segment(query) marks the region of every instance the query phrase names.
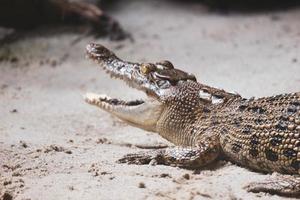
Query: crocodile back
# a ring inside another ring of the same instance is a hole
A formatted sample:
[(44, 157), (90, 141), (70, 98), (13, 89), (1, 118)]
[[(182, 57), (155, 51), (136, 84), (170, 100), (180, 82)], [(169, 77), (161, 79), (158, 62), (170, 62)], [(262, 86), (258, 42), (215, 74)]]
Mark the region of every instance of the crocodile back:
[(234, 102), (229, 106), (225, 108), (217, 114), (217, 119), (223, 119), (223, 122), (218, 129), (220, 136), (220, 143), (224, 153), (233, 161), (240, 164), (260, 171), (271, 172), (275, 171), (283, 173), (295, 174), (299, 174), (300, 170), (300, 93), (294, 93), (256, 99), (242, 100)]

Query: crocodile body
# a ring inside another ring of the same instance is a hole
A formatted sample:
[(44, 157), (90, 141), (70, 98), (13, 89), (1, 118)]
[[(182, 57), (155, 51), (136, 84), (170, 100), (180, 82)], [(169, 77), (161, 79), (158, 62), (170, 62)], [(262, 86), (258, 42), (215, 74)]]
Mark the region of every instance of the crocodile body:
[[(300, 182), (295, 181), (300, 173), (300, 92), (255, 99), (246, 99), (237, 94), (228, 92), (199, 83), (193, 75), (177, 69), (168, 61), (164, 61), (156, 63), (134, 63), (121, 60), (113, 53), (101, 45), (89, 44), (87, 48), (87, 55), (106, 70), (110, 74), (123, 80), (131, 86), (145, 92), (149, 96), (148, 100), (133, 101), (127, 102), (105, 96), (90, 93), (86, 95), (86, 101), (107, 111), (134, 126), (150, 131), (156, 132), (176, 146), (161, 150), (156, 150), (148, 153), (128, 154), (120, 162), (140, 164), (145, 164), (154, 160), (158, 164), (172, 165), (189, 168), (199, 168), (212, 162), (222, 155), (232, 161), (248, 168), (263, 172), (278, 172), (282, 174), (293, 174), (290, 184), (288, 188), (270, 189), (273, 193), (292, 195), (300, 195)], [(267, 187), (272, 184), (265, 184), (260, 191), (268, 191)], [(258, 188), (252, 187), (252, 191)]]
[[(183, 146), (197, 147), (210, 136), (214, 139), (211, 142), (214, 149), (218, 149), (218, 153), (222, 153), (232, 161), (253, 169), (266, 172), (271, 172), (276, 171), (282, 173), (287, 173), (296, 174), (300, 173), (300, 93), (287, 94), (257, 99), (244, 99), (238, 95), (233, 95), (195, 82), (191, 82), (182, 86), (182, 93), (175, 94), (174, 101), (179, 103), (171, 103), (168, 109), (166, 109), (157, 125), (157, 130), (162, 136), (176, 145)], [(186, 90), (190, 90), (186, 105), (183, 107), (177, 97), (184, 95)], [(221, 102), (211, 103), (211, 98), (215, 98)], [(199, 98), (199, 93), (202, 93), (203, 99)], [(192, 111), (195, 114), (191, 115)]]

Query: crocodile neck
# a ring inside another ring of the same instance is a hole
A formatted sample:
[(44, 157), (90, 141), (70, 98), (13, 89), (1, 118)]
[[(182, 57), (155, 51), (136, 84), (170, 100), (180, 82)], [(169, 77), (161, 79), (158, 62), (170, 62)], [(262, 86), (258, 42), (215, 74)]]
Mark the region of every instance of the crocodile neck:
[[(230, 114), (230, 110), (229, 107), (233, 108), (245, 101), (240, 95), (224, 91), (224, 90), (193, 82), (189, 82), (188, 84), (183, 84), (181, 89), (177, 90), (178, 92), (172, 95), (172, 98), (169, 97), (166, 101), (165, 105), (166, 105), (161, 117), (157, 124), (157, 132), (163, 137), (176, 145), (185, 146), (197, 146), (199, 140), (211, 130), (217, 128), (222, 125), (223, 121), (225, 121)], [(187, 96), (185, 91), (189, 91)]]

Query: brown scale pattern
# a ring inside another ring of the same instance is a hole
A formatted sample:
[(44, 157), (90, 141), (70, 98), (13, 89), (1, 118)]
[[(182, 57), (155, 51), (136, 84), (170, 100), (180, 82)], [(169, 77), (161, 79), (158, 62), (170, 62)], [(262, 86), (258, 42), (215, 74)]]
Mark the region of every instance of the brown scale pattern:
[(300, 166), (300, 133), (298, 120), (300, 115), (300, 93), (288, 94), (271, 97), (257, 99), (237, 101), (230, 106), (224, 109), (219, 111), (219, 119), (227, 118), (226, 123), (222, 125), (227, 131), (224, 133), (220, 133), (220, 139), (222, 148), (225, 154), (233, 161), (245, 166), (258, 170), (268, 172), (276, 171), (283, 173), (298, 174)]

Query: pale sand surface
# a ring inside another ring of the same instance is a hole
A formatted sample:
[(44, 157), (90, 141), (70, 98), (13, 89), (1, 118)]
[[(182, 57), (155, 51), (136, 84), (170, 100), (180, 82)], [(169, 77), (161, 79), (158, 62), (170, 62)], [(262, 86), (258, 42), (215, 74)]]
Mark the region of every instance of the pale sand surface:
[(242, 188), (252, 181), (262, 180), (268, 176), (244, 169), (228, 162), (219, 162), (216, 167), (195, 171), (166, 166), (139, 166), (115, 163), (125, 154), (140, 151), (135, 145), (150, 145), (169, 144), (156, 134), (143, 131), (126, 125), (115, 118), (100, 110), (84, 103), (82, 96), (86, 91), (103, 93), (127, 99), (133, 99), (144, 97), (143, 93), (129, 88), (121, 81), (112, 80), (91, 62), (84, 58), (84, 46), (91, 41), (103, 44), (115, 51), (122, 58), (133, 61), (154, 62), (158, 60), (169, 59), (179, 68), (194, 73), (201, 82), (228, 90), (238, 91), (242, 96), (249, 97), (254, 96), (258, 97), (290, 92), (300, 91), (300, 9), (262, 13), (240, 13), (224, 15), (212, 12), (197, 3), (181, 3), (177, 1), (136, 1), (120, 1), (110, 12), (132, 34), (134, 41), (111, 42), (105, 39), (95, 39), (91, 37), (83, 37), (77, 33), (52, 34), (47, 36), (38, 36), (19, 41), (1, 49), (1, 53), (9, 50), (18, 58), (18, 62), (0, 62), (0, 194), (8, 191), (17, 199), (189, 199), (286, 199), (262, 193), (258, 194), (248, 193)]

